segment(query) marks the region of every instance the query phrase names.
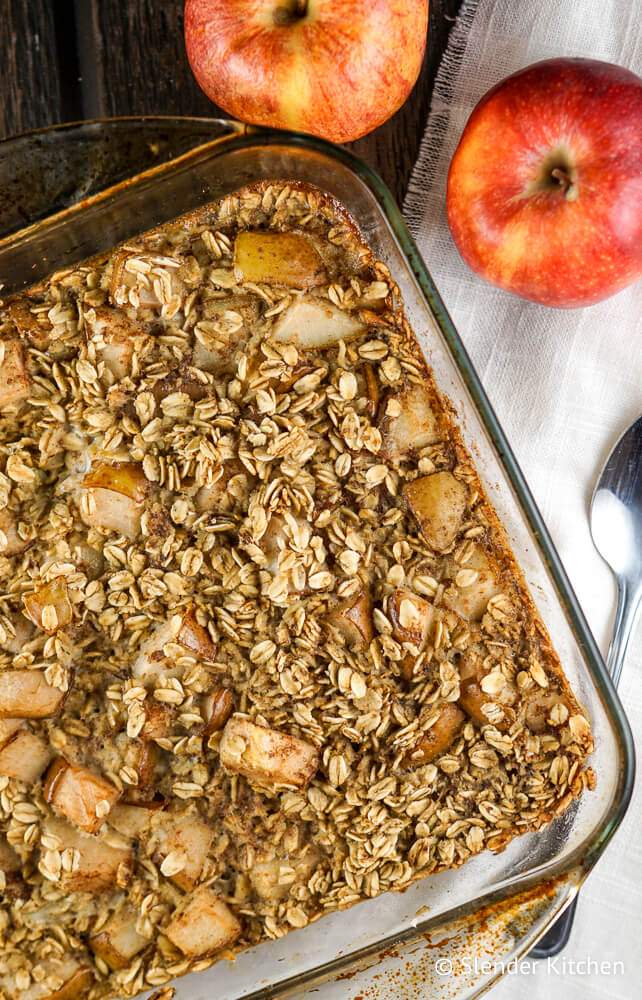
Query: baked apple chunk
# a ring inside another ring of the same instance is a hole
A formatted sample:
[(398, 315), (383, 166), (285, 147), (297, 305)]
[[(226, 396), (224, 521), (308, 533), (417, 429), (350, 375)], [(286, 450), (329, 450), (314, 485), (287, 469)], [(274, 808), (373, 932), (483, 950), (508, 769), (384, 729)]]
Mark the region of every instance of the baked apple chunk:
[(37, 670), (16, 669), (0, 671), (0, 718), (42, 719), (54, 716), (60, 708), (65, 698), (65, 692), (47, 683), (43, 671)]
[(151, 680), (174, 676), (177, 671), (173, 658), (165, 654), (164, 649), (172, 643), (206, 662), (213, 662), (216, 656), (216, 646), (206, 628), (199, 623), (194, 608), (189, 608), (182, 614), (173, 615), (169, 621), (161, 623), (141, 645), (138, 655), (132, 665), (132, 675), (140, 679)]
[(25, 351), (19, 340), (6, 340), (0, 342), (0, 411), (17, 406), (29, 396), (31, 381), (27, 371)]
[(116, 971), (126, 968), (131, 962), (134, 957), (138, 954), (149, 944), (149, 940), (136, 930), (136, 926), (139, 914), (129, 905), (125, 904), (118, 909), (101, 928), (99, 932), (89, 937), (89, 945), (93, 952), (107, 964), (110, 969)]
[(105, 838), (92, 836), (84, 833), (66, 821), (51, 815), (45, 821), (44, 832), (52, 835), (60, 846), (59, 850), (63, 852), (68, 849), (74, 852), (74, 863), (70, 869), (62, 867), (59, 873), (60, 884), (70, 892), (86, 892), (95, 894), (114, 889), (122, 875), (126, 875), (131, 867), (133, 856), (132, 847), (116, 847), (106, 842)]
[(71, 623), (73, 616), (73, 610), (69, 595), (68, 587), (63, 578), (58, 577), (31, 594), (26, 594), (23, 599), (26, 616), (39, 628), (48, 633), (52, 634)]
[(161, 872), (183, 890), (188, 891), (194, 889), (198, 882), (215, 835), (214, 829), (200, 818), (197, 813), (189, 811), (174, 813), (159, 813), (155, 823), (154, 841), (157, 845), (156, 850)]
[(218, 685), (203, 696), (201, 704), (201, 713), (205, 721), (203, 732), (203, 737), (208, 737), (213, 733), (222, 730), (234, 710), (234, 696), (231, 689)]
[(450, 548), (454, 542), (460, 530), (467, 504), (468, 493), (467, 487), (449, 472), (443, 471), (413, 480), (404, 487), (403, 494), (408, 507), (417, 520), (422, 533), (431, 547), (437, 551), (442, 552)]
[(15, 975), (9, 974), (0, 978), (0, 984), (6, 996), (13, 1000), (65, 1000), (82, 1000), (87, 994), (94, 981), (94, 974), (88, 966), (70, 955), (60, 958), (50, 958), (38, 964), (43, 977), (40, 981), (34, 981), (25, 989), (17, 985), (19, 981)]
[(348, 341), (359, 335), (364, 330), (364, 325), (357, 316), (346, 312), (333, 305), (330, 301), (311, 296), (304, 296), (296, 299), (281, 315), (275, 326), (273, 339), (282, 343), (292, 343), (303, 350), (320, 350), (331, 347), (341, 340)]
[(17, 519), (10, 511), (5, 509), (0, 511), (0, 556), (4, 556), (9, 557), (21, 554), (29, 546), (29, 542), (24, 540), (19, 533)]
[(108, 816), (108, 824), (124, 836), (132, 840), (138, 840), (149, 831), (153, 817), (162, 805), (162, 801), (156, 804), (132, 804), (119, 801), (114, 806)]
[(368, 591), (362, 590), (354, 597), (341, 604), (330, 614), (328, 619), (331, 625), (338, 629), (348, 644), (360, 648), (367, 648), (374, 638), (374, 631), (372, 619), (372, 604)]
[(415, 746), (408, 754), (405, 762), (407, 767), (416, 767), (429, 763), (446, 752), (456, 739), (464, 725), (466, 718), (464, 714), (458, 706), (448, 703), (442, 709), (433, 725), (423, 734)]
[(120, 380), (130, 373), (136, 337), (146, 334), (145, 327), (129, 318), (125, 313), (107, 306), (102, 306), (85, 312), (85, 323), (95, 345), (98, 359), (102, 361), (115, 380)]
[(383, 449), (387, 458), (395, 460), (404, 459), (411, 454), (439, 440), (440, 435), (438, 422), (427, 386), (413, 383), (402, 392), (388, 398), (380, 424), (383, 438)]
[(165, 929), (165, 933), (172, 943), (186, 956), (192, 958), (201, 958), (212, 955), (224, 947), (232, 945), (240, 935), (242, 929), (238, 920), (230, 909), (215, 893), (211, 888), (202, 885), (184, 898), (175, 911), (170, 922)]
[(50, 762), (53, 755), (51, 747), (41, 736), (26, 729), (21, 729), (12, 737), (0, 751), (0, 775), (16, 778), (31, 786), (38, 781)]
[(5, 896), (11, 896), (14, 892), (19, 889), (21, 878), (22, 862), (19, 856), (10, 845), (4, 836), (0, 836), (0, 895)]
[(253, 889), (262, 900), (281, 901), (287, 897), (295, 885), (301, 885), (308, 881), (321, 859), (321, 854), (314, 844), (307, 844), (300, 852), (290, 853), (286, 856), (280, 855), (264, 860), (258, 860), (253, 864), (249, 874)]
[(250, 231), (237, 234), (234, 247), (234, 274), (239, 283), (279, 285), (300, 289), (305, 289), (325, 283), (326, 278), (324, 264), (316, 247), (308, 236), (294, 232), (271, 232)]
[(140, 307), (160, 312), (163, 317), (171, 318), (179, 309), (184, 291), (184, 285), (178, 273), (183, 261), (172, 256), (147, 254), (134, 249), (125, 249), (116, 254), (113, 262), (110, 292), (113, 303), (117, 306), (127, 306)]
[(108, 815), (121, 793), (112, 783), (84, 768), (70, 764), (63, 757), (58, 757), (51, 765), (47, 774), (44, 787), (44, 797), (55, 811), (87, 833), (96, 833)]
[(86, 491), (87, 504), (85, 518), (89, 526), (94, 526), (132, 538), (136, 538), (140, 531), (141, 518), (144, 508), (144, 503), (149, 491), (149, 484), (141, 467), (135, 463), (124, 462), (115, 464), (99, 463), (83, 478), (83, 486)]
[(224, 730), (219, 749), (221, 762), (228, 772), (243, 774), (250, 782), (262, 787), (273, 788), (283, 785), (305, 787), (313, 777), (319, 765), (319, 754), (315, 747), (305, 741), (287, 734), (258, 725), (241, 715), (234, 715), (228, 722)]
[(480, 546), (475, 546), (470, 556), (463, 565), (453, 564), (450, 569), (453, 584), (444, 595), (444, 603), (463, 618), (470, 621), (479, 621), (483, 616), (492, 597), (498, 595), (501, 590), (488, 557)]

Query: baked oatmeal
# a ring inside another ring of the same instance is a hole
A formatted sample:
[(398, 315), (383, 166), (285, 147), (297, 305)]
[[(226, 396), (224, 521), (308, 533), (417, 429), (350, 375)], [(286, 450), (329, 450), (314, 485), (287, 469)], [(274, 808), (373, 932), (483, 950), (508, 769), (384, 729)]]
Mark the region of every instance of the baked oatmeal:
[(0, 334), (0, 877), (3, 883), (1, 996), (26, 1000), (130, 996), (345, 907), (463, 862), (557, 817), (595, 779), (585, 761), (592, 748), (591, 729), (564, 676), (459, 433), (409, 330), (394, 282), (340, 206), (310, 186), (278, 182), (247, 188), (64, 272), (2, 304)]

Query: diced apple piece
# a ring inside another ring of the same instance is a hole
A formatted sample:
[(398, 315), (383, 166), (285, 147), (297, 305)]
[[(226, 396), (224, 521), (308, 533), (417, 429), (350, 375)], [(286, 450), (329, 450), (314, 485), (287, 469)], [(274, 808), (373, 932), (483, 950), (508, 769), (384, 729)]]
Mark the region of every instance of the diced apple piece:
[(459, 703), (469, 717), (479, 725), (484, 726), (490, 724), (490, 719), (484, 710), (484, 706), (489, 705), (494, 700), (488, 695), (483, 692), (477, 681), (469, 679), (462, 682), (460, 698)]
[(29, 888), (23, 877), (22, 862), (19, 856), (10, 845), (4, 836), (0, 836), (0, 898), (6, 907), (13, 899), (23, 899), (29, 897)]
[(70, 546), (74, 563), (77, 569), (86, 575), (88, 579), (92, 581), (101, 576), (104, 569), (104, 558), (102, 552), (98, 549), (88, 545), (82, 536), (77, 535), (70, 540)]
[(172, 943), (188, 958), (202, 958), (210, 956), (224, 947), (232, 945), (240, 935), (242, 929), (238, 920), (225, 903), (209, 887), (201, 886), (184, 898), (174, 912), (170, 922), (165, 929), (165, 933)]
[(195, 506), (198, 513), (208, 513), (213, 511), (220, 512), (225, 512), (224, 508), (228, 506), (227, 499), (226, 478), (224, 473), (215, 482), (200, 488), (195, 497)]
[(356, 315), (342, 310), (327, 300), (310, 296), (297, 299), (280, 314), (274, 329), (274, 340), (284, 343), (292, 343), (303, 350), (315, 350), (328, 348), (341, 340), (347, 341), (359, 335), (365, 328)]
[[(42, 1000), (81, 1000), (86, 997), (94, 981), (94, 975), (90, 968), (79, 968), (60, 988), (52, 993), (47, 993)], [(28, 996), (25, 1000), (31, 1000)]]
[(403, 493), (406, 503), (418, 522), (421, 530), (429, 545), (437, 551), (445, 551), (453, 544), (460, 529), (466, 507), (468, 495), (467, 487), (449, 472), (444, 471), (416, 479), (404, 486)]
[(49, 306), (37, 312), (32, 311), (31, 305), (39, 305), (35, 302), (21, 297), (6, 303), (5, 308), (6, 317), (14, 324), (20, 340), (25, 340), (39, 350), (44, 351), (51, 347), (50, 338), (52, 326), (47, 314)]
[(448, 702), (442, 709), (440, 715), (430, 729), (423, 734), (416, 745), (406, 756), (405, 764), (409, 767), (416, 767), (429, 763), (439, 756), (445, 753), (457, 737), (465, 722), (465, 715), (457, 706)]
[(134, 957), (142, 951), (150, 942), (135, 929), (138, 915), (134, 908), (126, 904), (120, 907), (101, 928), (99, 932), (89, 937), (89, 945), (95, 955), (102, 959), (113, 972), (126, 968)]
[(319, 753), (315, 747), (303, 740), (285, 733), (257, 725), (241, 715), (233, 715), (226, 725), (219, 749), (221, 763), (230, 772), (243, 774), (249, 781), (263, 787), (282, 785), (306, 787), (316, 772), (319, 764)]
[(139, 839), (149, 830), (151, 822), (157, 811), (162, 807), (162, 803), (141, 805), (118, 802), (111, 811), (108, 818), (109, 825), (126, 837), (133, 839)]
[(160, 623), (148, 638), (143, 641), (132, 665), (132, 676), (138, 679), (151, 681), (164, 679), (177, 675), (179, 671), (173, 660), (164, 654), (164, 647), (171, 643), (176, 643), (182, 617), (176, 614), (170, 621)]
[(127, 497), (112, 490), (97, 488), (88, 491), (94, 502), (92, 513), (87, 518), (87, 522), (90, 527), (96, 527), (123, 535), (130, 539), (136, 538), (140, 531), (140, 522), (144, 507)]
[(73, 609), (69, 598), (67, 585), (62, 577), (57, 577), (34, 592), (23, 596), (25, 614), (36, 626), (49, 634), (54, 634), (58, 629), (66, 627), (73, 620)]
[(53, 753), (48, 743), (38, 735), (27, 730), (19, 730), (16, 734), (0, 751), (0, 775), (16, 778), (29, 785), (34, 784), (41, 776), (51, 761)]
[(36, 635), (36, 631), (32, 623), (26, 619), (22, 612), (12, 617), (13, 634), (10, 633), (8, 628), (4, 630), (4, 641), (0, 642), (0, 650), (13, 656), (17, 656), (23, 651), (24, 647), (34, 639)]
[(252, 328), (259, 317), (259, 301), (256, 296), (233, 294), (225, 298), (206, 301), (202, 306), (205, 318), (195, 325), (194, 332), (193, 365), (201, 370), (216, 373), (231, 373), (235, 372), (237, 352), (246, 344)]
[(24, 348), (18, 340), (0, 341), (0, 411), (16, 406), (29, 396), (31, 381), (26, 366), (26, 358)]
[(20, 554), (28, 547), (30, 543), (22, 539), (19, 534), (17, 528), (17, 522), (15, 516), (6, 509), (0, 510), (0, 556), (4, 556), (9, 557)]
[[(515, 685), (498, 673), (493, 673), (487, 682), (483, 681), (488, 674), (482, 654), (471, 647), (462, 657), (459, 668), (461, 680), (459, 704), (468, 716), (480, 726), (492, 725), (501, 730), (507, 728), (514, 716), (509, 710), (516, 700), (517, 696)], [(490, 689), (484, 691), (484, 685)]]
[(307, 845), (297, 857), (276, 857), (268, 860), (255, 862), (252, 866), (249, 875), (254, 891), (264, 900), (273, 901), (280, 901), (288, 896), (294, 884), (307, 882), (318, 864), (320, 856), (319, 852), (314, 845)]
[(264, 900), (275, 901), (280, 901), (288, 895), (296, 877), (294, 870), (285, 862), (278, 858), (275, 858), (267, 861), (254, 863), (249, 873), (250, 880), (253, 888), (259, 897)]
[(210, 512), (225, 513), (232, 509), (235, 501), (239, 496), (245, 496), (250, 475), (240, 461), (230, 460), (219, 467), (221, 471), (217, 479), (212, 483), (200, 488), (195, 497), (195, 505), (198, 513), (206, 513)]
[(96, 349), (99, 360), (103, 361), (106, 367), (117, 380), (124, 378), (130, 371), (134, 347), (134, 338), (147, 332), (144, 327), (130, 318), (121, 310), (115, 310), (105, 305), (85, 312), (85, 322), (92, 339), (97, 342)]
[(0, 717), (7, 718), (41, 719), (51, 717), (57, 713), (65, 697), (65, 693), (47, 683), (41, 670), (17, 670), (0, 671)]
[[(157, 844), (157, 856), (162, 875), (165, 874), (163, 862), (168, 859), (167, 876), (184, 891), (191, 891), (197, 885), (214, 837), (214, 829), (191, 810), (178, 813), (160, 813), (155, 824), (155, 840)], [(173, 870), (182, 864), (178, 871)]]
[(206, 738), (213, 733), (223, 729), (234, 709), (234, 696), (231, 690), (221, 685), (217, 686), (202, 697), (201, 711), (205, 721), (203, 736)]
[(156, 793), (157, 771), (160, 759), (159, 747), (152, 741), (144, 739), (130, 740), (129, 752), (126, 757), (126, 765), (133, 769), (139, 778), (136, 785), (128, 786), (125, 792), (125, 800), (130, 803), (147, 803), (153, 800)]
[(450, 569), (454, 588), (449, 588), (444, 595), (444, 603), (466, 620), (479, 621), (483, 617), (490, 599), (501, 591), (487, 556), (481, 546), (475, 546), (472, 554), (463, 567), (453, 563)]
[(248, 231), (237, 234), (234, 249), (234, 275), (239, 284), (247, 282), (272, 285), (284, 285), (291, 288), (305, 289), (322, 284), (327, 280), (323, 262), (313, 242), (303, 234), (288, 232), (274, 232)]
[(28, 897), (29, 889), (23, 878), (22, 869), (22, 860), (7, 841), (5, 837), (1, 835), (0, 840), (0, 898), (6, 904), (9, 900)]
[(372, 619), (372, 607), (369, 593), (363, 589), (355, 597), (351, 598), (332, 611), (328, 618), (329, 622), (341, 632), (348, 644), (360, 648), (367, 648), (374, 637), (374, 631)]
[(177, 636), (177, 641), (186, 648), (197, 654), (198, 657), (208, 662), (213, 662), (216, 655), (216, 648), (207, 629), (198, 622), (194, 609), (190, 608), (183, 618)]
[(179, 303), (185, 287), (177, 272), (183, 262), (173, 257), (149, 254), (141, 251), (127, 249), (117, 252), (113, 259), (110, 293), (112, 301), (119, 306), (131, 304), (136, 308), (140, 305), (164, 313)]
[(23, 614), (18, 614), (12, 618), (12, 624), (14, 632), (12, 636), (6, 629), (6, 638), (0, 647), (5, 651), (10, 653), (16, 656), (22, 652), (25, 645), (33, 640), (35, 634), (35, 630), (33, 624), (25, 618)]
[(175, 713), (174, 707), (165, 703), (161, 703), (148, 697), (143, 704), (145, 715), (145, 721), (140, 736), (146, 740), (152, 740), (163, 739), (167, 737), (171, 731)]
[(398, 641), (410, 643), (420, 649), (425, 641), (434, 616), (434, 608), (428, 601), (404, 588), (397, 588), (390, 596), (388, 600), (388, 612), (393, 628), (393, 635)]
[(170, 643), (178, 644), (205, 662), (214, 662), (216, 655), (216, 647), (207, 629), (198, 622), (194, 609), (190, 607), (183, 615), (177, 614), (168, 621), (160, 624), (150, 637), (143, 642), (132, 666), (133, 677), (151, 679), (172, 676), (175, 671), (174, 663), (165, 656), (163, 650)]
[(206, 372), (220, 373), (232, 368), (232, 361), (235, 351), (239, 346), (237, 338), (230, 333), (215, 340), (211, 338), (203, 339), (196, 338), (193, 349), (192, 360), (194, 367)]
[[(90, 968), (70, 956), (59, 959), (53, 958), (42, 961), (37, 964), (44, 974), (43, 980), (33, 982), (25, 989), (17, 986), (14, 974), (10, 973), (1, 978), (0, 983), (4, 995), (13, 1000), (64, 1000), (84, 1000), (94, 981), (94, 975)], [(61, 984), (53, 988), (48, 984), (52, 982)]]
[(52, 815), (47, 817), (44, 827), (44, 831), (57, 837), (61, 843), (61, 851), (70, 848), (78, 851), (77, 864), (72, 871), (61, 870), (61, 885), (70, 891), (84, 891), (96, 894), (115, 887), (120, 866), (130, 867), (133, 859), (131, 848), (113, 847), (105, 843), (104, 839), (85, 834), (69, 823)]
[[(562, 695), (556, 692), (537, 692), (526, 700), (525, 718), (526, 724), (531, 731), (538, 734), (555, 724), (559, 725), (568, 719), (570, 713), (566, 702)], [(555, 718), (557, 713), (557, 721)]]
[(14, 718), (0, 718), (0, 749), (4, 747), (15, 735), (19, 730), (24, 729), (26, 725), (24, 719)]
[(86, 519), (90, 527), (97, 527), (123, 534), (130, 538), (135, 538), (140, 530), (140, 522), (144, 507), (144, 502), (149, 490), (149, 484), (140, 465), (133, 463), (99, 463), (83, 478), (83, 485), (90, 498), (91, 513)]
[(84, 478), (83, 485), (87, 488), (103, 488), (127, 497), (138, 503), (142, 503), (147, 495), (149, 484), (140, 465), (136, 463), (121, 462), (113, 463), (105, 463), (101, 462), (91, 469)]
[(4, 836), (0, 836), (0, 868), (5, 874), (10, 873), (14, 873), (20, 870), (22, 863), (18, 855), (8, 843)]
[(402, 643), (411, 645), (414, 650), (406, 649), (400, 667), (402, 675), (409, 684), (413, 678), (416, 659), (426, 640), (430, 628), (436, 616), (435, 608), (421, 597), (404, 588), (397, 588), (390, 596), (388, 602), (388, 614), (393, 626), (393, 635), (396, 640)]
[(63, 757), (58, 757), (52, 762), (46, 777), (44, 787), (44, 797), (56, 812), (72, 822), (85, 832), (95, 833), (102, 824), (121, 793), (112, 783), (84, 768), (70, 764)]
[(282, 563), (284, 558), (289, 561), (292, 550), (300, 552), (309, 542), (312, 534), (312, 528), (308, 521), (302, 517), (293, 515), (290, 511), (284, 515), (278, 514), (271, 514), (266, 530), (258, 543), (266, 558), (264, 569), (272, 575), (279, 574), (290, 577), (289, 586), (290, 591), (294, 592), (300, 585), (287, 570), (282, 570)]
[(388, 404), (384, 408), (384, 413), (380, 426), (382, 433), (384, 454), (390, 459), (401, 459), (439, 440), (439, 432), (438, 423), (427, 386), (413, 383), (402, 392), (388, 400), (396, 402), (400, 410), (399, 415), (390, 415)]

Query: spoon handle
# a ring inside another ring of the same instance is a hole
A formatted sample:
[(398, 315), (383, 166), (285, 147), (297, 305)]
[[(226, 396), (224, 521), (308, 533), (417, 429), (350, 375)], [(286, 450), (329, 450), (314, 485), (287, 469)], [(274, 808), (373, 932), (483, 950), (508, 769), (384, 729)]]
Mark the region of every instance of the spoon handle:
[[(642, 600), (642, 585), (639, 583), (632, 585), (624, 578), (618, 578), (618, 598), (612, 638), (607, 656), (607, 668), (616, 687), (619, 681), (629, 642)], [(574, 919), (578, 899), (577, 895), (572, 903), (562, 915), (553, 924), (529, 954), (536, 959), (551, 958), (559, 953), (568, 943)]]
[(607, 656), (607, 667), (612, 678), (614, 685), (617, 686), (620, 678), (629, 642), (639, 609), (642, 596), (642, 588), (639, 583), (631, 586), (625, 578), (618, 578), (618, 600), (612, 639)]

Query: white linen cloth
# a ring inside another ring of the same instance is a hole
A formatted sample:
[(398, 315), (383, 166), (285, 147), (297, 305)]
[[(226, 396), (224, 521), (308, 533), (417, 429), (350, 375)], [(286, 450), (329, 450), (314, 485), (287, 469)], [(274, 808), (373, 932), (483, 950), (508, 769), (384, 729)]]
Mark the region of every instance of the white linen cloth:
[[(581, 310), (556, 310), (525, 302), (485, 283), (463, 264), (450, 235), (445, 216), (445, 188), (449, 164), (468, 116), (481, 96), (500, 79), (537, 60), (564, 55), (591, 57), (623, 65), (642, 76), (642, 0), (465, 0), (437, 77), (429, 121), (405, 206), (405, 215), (419, 247), (470, 354), (531, 487), (597, 639), (606, 653), (615, 603), (615, 589), (610, 572), (593, 548), (586, 513), (596, 474), (619, 435), (642, 413), (642, 281), (603, 303)], [(642, 996), (640, 977), (642, 953), (642, 784), (618, 833), (583, 888), (571, 940), (564, 953), (568, 969), (563, 976), (542, 963), (528, 976), (509, 975), (491, 994), (499, 1000), (599, 1000), (630, 1000)], [(619, 691), (638, 743), (638, 760), (642, 757), (642, 627), (640, 623), (630, 649)], [(570, 960), (622, 961), (613, 974), (568, 972)]]

